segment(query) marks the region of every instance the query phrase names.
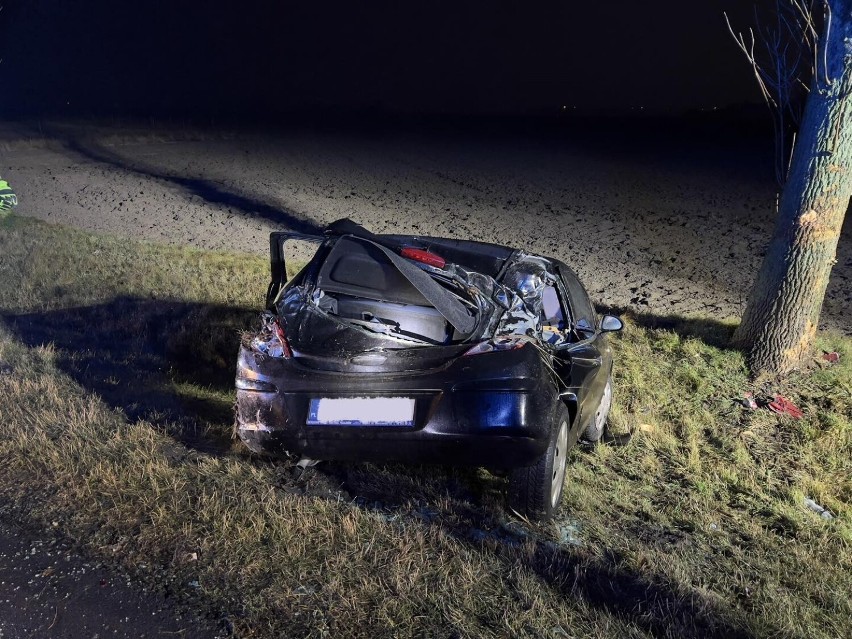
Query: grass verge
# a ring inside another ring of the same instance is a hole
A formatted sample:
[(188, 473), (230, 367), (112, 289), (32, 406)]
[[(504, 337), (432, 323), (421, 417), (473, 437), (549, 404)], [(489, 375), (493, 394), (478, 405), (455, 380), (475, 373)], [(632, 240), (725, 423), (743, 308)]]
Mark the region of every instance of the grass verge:
[[(779, 390), (803, 407), (806, 418), (795, 422), (765, 411), (748, 412), (732, 400), (750, 387), (741, 355), (720, 347), (733, 327), (704, 320), (628, 316), (626, 331), (617, 339), (615, 427), (636, 432), (629, 446), (572, 452), (562, 516), (541, 528), (518, 522), (502, 509), (504, 481), (478, 470), (326, 463), (301, 475), (291, 463), (256, 459), (230, 438), (233, 364), (239, 330), (251, 322), (266, 288), (265, 260), (105, 238), (12, 216), (0, 227), (0, 501), (5, 511), (40, 525), (53, 526), (79, 541), (88, 551), (233, 627), (238, 636), (533, 636), (537, 637), (750, 636), (836, 637), (848, 634), (852, 580), (852, 340), (824, 334), (819, 347), (840, 352), (841, 361), (794, 376)], [(836, 518), (825, 521), (802, 505), (806, 496), (829, 508)]]

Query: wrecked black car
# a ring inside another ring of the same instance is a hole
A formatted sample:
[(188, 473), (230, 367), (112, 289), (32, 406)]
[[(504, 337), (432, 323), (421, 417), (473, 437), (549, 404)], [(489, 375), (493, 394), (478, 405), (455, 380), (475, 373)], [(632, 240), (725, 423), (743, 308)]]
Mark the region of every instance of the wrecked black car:
[[(401, 235), (376, 235), (347, 219), (335, 222), (321, 235), (271, 233), (271, 282), (259, 332), (244, 335), (238, 358), (236, 427), (240, 438), (252, 451), (322, 460), (396, 461), (480, 466), (509, 473), (509, 507), (528, 518), (545, 519), (553, 514), (561, 499), (568, 449), (581, 438), (594, 443), (602, 436), (612, 398), (612, 355), (605, 333), (622, 328), (618, 317), (598, 317), (576, 275), (562, 262), (498, 245), (472, 241)], [(316, 253), (297, 275), (287, 282), (283, 247), (291, 240), (316, 242)]]

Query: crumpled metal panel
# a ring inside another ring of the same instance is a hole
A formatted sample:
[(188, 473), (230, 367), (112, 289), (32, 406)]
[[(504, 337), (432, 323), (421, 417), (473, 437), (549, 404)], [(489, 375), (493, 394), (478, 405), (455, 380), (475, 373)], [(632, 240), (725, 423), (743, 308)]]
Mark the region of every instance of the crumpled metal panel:
[[(556, 281), (556, 277), (551, 271), (551, 264), (545, 259), (534, 255), (522, 254), (509, 267), (500, 282), (512, 293), (511, 304), (496, 330), (496, 335), (524, 335), (542, 339), (542, 328), (541, 321), (543, 300), (542, 296), (545, 288)], [(544, 342), (552, 343), (553, 339), (549, 336)]]
[(261, 328), (251, 337), (250, 347), (256, 351), (272, 357), (283, 357), (285, 349), (274, 328), (276, 316), (268, 311), (261, 314), (260, 320)]
[[(565, 340), (551, 329), (546, 335), (542, 333), (542, 294), (546, 287), (553, 285), (556, 279), (549, 260), (521, 252), (507, 269), (500, 282), (489, 276), (449, 263), (440, 268), (420, 263), (419, 267), (447, 286), (448, 290), (456, 290), (460, 300), (477, 314), (478, 322), (473, 335), (465, 341), (469, 343), (509, 336), (527, 336), (547, 347)], [(337, 316), (337, 300), (314, 285), (304, 284), (284, 289), (275, 304), (279, 320), (297, 357), (300, 351), (348, 357), (358, 353), (423, 347), (429, 344), (399, 334), (380, 322), (348, 319)], [(274, 357), (281, 357), (282, 350), (270, 325), (272, 314), (263, 314), (261, 331), (252, 341), (252, 348)]]

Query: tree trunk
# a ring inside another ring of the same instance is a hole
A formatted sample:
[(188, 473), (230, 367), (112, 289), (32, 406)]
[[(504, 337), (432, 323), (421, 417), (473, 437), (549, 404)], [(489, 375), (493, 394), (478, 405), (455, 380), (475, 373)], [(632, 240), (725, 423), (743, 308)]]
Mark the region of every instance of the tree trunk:
[(774, 234), (754, 284), (740, 325), (733, 336), (732, 344), (748, 352), (749, 366), (754, 374), (784, 374), (802, 364), (811, 352), (829, 276), (835, 260), (837, 243), (852, 191), (852, 0), (830, 0), (832, 12), (830, 26), (824, 35), (825, 55), (820, 50), (820, 63), (806, 105), (787, 180), (783, 189)]

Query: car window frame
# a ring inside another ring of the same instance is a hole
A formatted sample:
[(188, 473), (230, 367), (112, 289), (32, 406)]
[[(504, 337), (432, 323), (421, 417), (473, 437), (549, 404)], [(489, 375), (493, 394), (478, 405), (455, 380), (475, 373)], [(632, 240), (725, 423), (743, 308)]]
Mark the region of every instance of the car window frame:
[[(557, 265), (558, 277), (566, 293), (567, 301), (571, 309), (572, 323), (572, 328), (576, 329), (577, 323), (584, 318), (579, 306), (586, 305), (588, 312), (588, 318), (591, 328), (591, 332), (597, 333), (599, 329), (599, 321), (597, 313), (593, 304), (587, 292), (579, 279), (568, 266), (560, 262)], [(576, 283), (576, 287), (570, 286), (566, 276), (566, 272)], [(575, 302), (575, 293), (582, 298)]]
[(575, 329), (575, 322), (573, 309), (570, 303), (570, 297), (560, 274), (555, 279), (554, 285), (564, 318), (565, 327), (562, 331), (568, 334), (569, 339), (564, 345), (575, 344), (579, 341), (579, 336)]

